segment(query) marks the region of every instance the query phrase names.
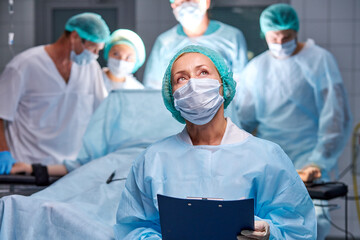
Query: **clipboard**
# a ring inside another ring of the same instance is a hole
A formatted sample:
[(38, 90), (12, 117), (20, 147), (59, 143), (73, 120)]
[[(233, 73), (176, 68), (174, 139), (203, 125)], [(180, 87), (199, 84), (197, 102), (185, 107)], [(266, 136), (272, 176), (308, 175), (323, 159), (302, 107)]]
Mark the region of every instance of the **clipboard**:
[(230, 201), (201, 199), (202, 200), (190, 199), (183, 199), (170, 197), (158, 194), (157, 196), (159, 211), (162, 236), (162, 240), (192, 240), (196, 239), (217, 240), (236, 240), (241, 231), (245, 229), (254, 230), (254, 199), (234, 200)]

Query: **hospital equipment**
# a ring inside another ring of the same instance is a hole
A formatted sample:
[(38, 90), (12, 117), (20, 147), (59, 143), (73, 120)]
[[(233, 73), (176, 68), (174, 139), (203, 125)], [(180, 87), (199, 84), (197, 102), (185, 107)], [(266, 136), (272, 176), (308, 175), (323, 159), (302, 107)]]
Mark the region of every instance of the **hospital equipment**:
[[(330, 206), (326, 202), (318, 201), (319, 200), (331, 200), (340, 197), (345, 197), (345, 231), (335, 226), (337, 228), (345, 233), (345, 239), (348, 240), (348, 235), (353, 235), (348, 232), (348, 187), (345, 183), (339, 182), (321, 182), (319, 183), (305, 183), (307, 189), (311, 198), (314, 199), (314, 203), (315, 207), (321, 208), (322, 211), (326, 211), (322, 208)], [(331, 225), (334, 225), (327, 216), (325, 221), (329, 221)], [(325, 219), (319, 219), (322, 221)]]
[(358, 123), (355, 127), (353, 131), (352, 138), (352, 167), (351, 165), (352, 171), (352, 177), (354, 192), (356, 207), (358, 219), (359, 225), (360, 223), (360, 204), (358, 188), (359, 188), (357, 177), (360, 173), (360, 166), (359, 162), (360, 152), (360, 123)]
[(14, 56), (14, 52), (13, 48), (14, 40), (15, 35), (14, 30), (13, 16), (14, 12), (14, 0), (9, 0), (8, 3), (8, 9), (10, 20), (10, 28), (8, 34), (8, 44), (11, 55)]
[(37, 182), (36, 178), (35, 176), (23, 175), (0, 175), (0, 198), (6, 196), (15, 194), (20, 195), (28, 196), (44, 189), (49, 185), (53, 183), (57, 180), (60, 178), (58, 177), (50, 177), (48, 181), (48, 185), (44, 186), (40, 186), (36, 184)]
[(224, 104), (225, 110), (232, 100), (235, 94), (236, 89), (236, 82), (234, 81), (232, 72), (226, 64), (223, 57), (217, 52), (209, 48), (197, 45), (189, 45), (178, 52), (170, 61), (163, 78), (162, 88), (162, 92), (165, 106), (172, 114), (175, 119), (182, 123), (186, 123), (184, 119), (174, 105), (174, 99), (172, 91), (171, 80), (171, 74), (172, 66), (179, 56), (185, 53), (200, 53), (208, 57), (213, 62), (219, 73), (220, 77), (222, 81), (224, 94)]

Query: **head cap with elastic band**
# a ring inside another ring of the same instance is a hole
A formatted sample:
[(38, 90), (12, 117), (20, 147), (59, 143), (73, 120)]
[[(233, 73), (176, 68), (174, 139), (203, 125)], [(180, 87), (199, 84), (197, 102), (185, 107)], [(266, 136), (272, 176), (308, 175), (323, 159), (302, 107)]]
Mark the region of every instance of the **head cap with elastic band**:
[(109, 29), (107, 25), (100, 15), (93, 13), (85, 12), (87, 13), (78, 14), (72, 17), (67, 21), (65, 26), (65, 30), (71, 32), (76, 31), (81, 38), (95, 43), (102, 43), (107, 41), (109, 37), (110, 33)]
[(261, 34), (263, 38), (268, 31), (275, 31), (286, 30), (291, 29), (298, 32), (299, 28), (299, 22), (297, 14), (295, 10), (288, 4), (279, 3), (281, 4), (275, 4), (268, 7), (261, 13), (260, 21)]
[(118, 29), (112, 33), (110, 37), (106, 43), (104, 49), (104, 56), (105, 60), (108, 60), (109, 52), (111, 48), (115, 45), (125, 44), (131, 47), (135, 50), (136, 54), (136, 59), (135, 66), (132, 72), (133, 73), (135, 73), (144, 63), (146, 57), (146, 53), (144, 44), (142, 40), (139, 36), (139, 35), (132, 31), (127, 29)]
[(223, 84), (224, 98), (224, 106), (226, 109), (234, 97), (236, 90), (236, 83), (233, 78), (233, 74), (230, 70), (225, 62), (223, 57), (217, 52), (209, 48), (201, 46), (195, 45), (191, 45), (186, 47), (181, 50), (173, 57), (168, 66), (165, 73), (162, 84), (162, 94), (164, 103), (167, 109), (171, 112), (173, 117), (181, 123), (185, 123), (185, 119), (181, 115), (179, 111), (175, 109), (171, 81), (171, 73), (174, 62), (182, 55), (186, 53), (200, 53), (208, 57), (213, 63), (217, 69)]

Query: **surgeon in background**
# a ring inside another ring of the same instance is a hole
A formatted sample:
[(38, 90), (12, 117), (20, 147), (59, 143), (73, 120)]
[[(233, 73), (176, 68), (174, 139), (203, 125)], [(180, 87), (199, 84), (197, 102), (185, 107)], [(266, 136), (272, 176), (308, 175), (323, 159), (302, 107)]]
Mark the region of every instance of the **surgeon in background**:
[(156, 142), (146, 149), (134, 162), (127, 179), (117, 213), (117, 223), (114, 227), (116, 239), (122, 240), (145, 239), (162, 239), (159, 218), (157, 194), (180, 198), (191, 196), (223, 198), (225, 201), (246, 198), (255, 198), (255, 231), (243, 230), (237, 239), (314, 239), (316, 235), (315, 211), (307, 191), (291, 161), (277, 144), (257, 138), (237, 127), (229, 118), (224, 118), (224, 109), (228, 107), (234, 96), (236, 84), (229, 69), (220, 54), (211, 49), (205, 47), (190, 45), (179, 51), (171, 60), (164, 76), (162, 91), (164, 104), (176, 120), (185, 124), (185, 128), (179, 133)]
[(108, 41), (106, 42), (104, 50), (104, 57), (107, 61), (107, 67), (103, 68), (104, 80), (108, 91), (116, 89), (143, 89), (144, 87), (133, 75), (144, 63), (146, 55), (144, 43), (140, 37), (133, 31), (125, 29), (119, 29), (112, 33)]
[[(265, 9), (260, 16), (260, 27), (268, 45), (269, 49), (252, 60), (245, 69), (238, 84), (238, 91), (235, 101), (242, 127), (249, 132), (256, 131), (258, 137), (272, 141), (280, 145), (292, 160), (300, 176), (304, 182), (311, 182), (319, 178), (325, 181), (329, 181), (329, 172), (336, 167), (338, 158), (342, 151), (350, 134), (351, 122), (351, 116), (347, 97), (339, 70), (333, 55), (324, 49), (318, 46), (310, 39), (305, 42), (298, 42), (297, 36), (299, 28), (299, 22), (296, 12), (289, 4), (275, 4)], [(328, 212), (327, 208), (316, 207), (316, 212), (318, 216), (318, 239), (324, 239), (330, 228), (330, 223), (325, 219)], [(326, 205), (326, 201), (319, 203)]]
[(34, 47), (21, 53), (8, 63), (0, 78), (0, 174), (8, 174), (16, 161), (32, 164), (37, 172), (43, 172), (45, 167), (38, 164), (51, 164), (60, 163), (65, 159), (75, 159), (81, 146), (81, 140), (89, 120), (94, 110), (106, 96), (107, 92), (103, 81), (101, 68), (97, 62), (98, 55), (110, 33), (107, 25), (100, 15), (92, 13), (82, 13), (72, 17), (67, 21), (64, 32), (55, 43), (43, 46)]
[(160, 89), (163, 76), (167, 66), (172, 56), (181, 49), (186, 46), (192, 44), (205, 46), (213, 49), (219, 52), (224, 58), (227, 64), (234, 73), (234, 78), (237, 79), (240, 72), (245, 66), (247, 62), (247, 48), (245, 39), (241, 31), (236, 28), (215, 20), (210, 20), (207, 11), (211, 5), (211, 0), (170, 0), (175, 17), (180, 24), (178, 24), (169, 30), (163, 33), (157, 38), (153, 47), (145, 69), (143, 83), (146, 87)]
[[(112, 90), (121, 89), (144, 89), (143, 85), (131, 74), (136, 72), (142, 65), (145, 59), (145, 47), (140, 37), (133, 31), (125, 29), (118, 29), (112, 33), (104, 48), (104, 57), (108, 62), (108, 67), (103, 68), (103, 75), (106, 87), (110, 95)], [(109, 123), (109, 108), (113, 105), (119, 105), (118, 98), (114, 97), (107, 97), (105, 105), (100, 106), (96, 112), (92, 115), (92, 119), (87, 126), (85, 134), (82, 140), (82, 146), (76, 159), (65, 159), (61, 164), (49, 165), (46, 166), (47, 172), (49, 176), (62, 176), (75, 169), (99, 157), (92, 154), (98, 146), (87, 149), (86, 144), (91, 143), (102, 136), (101, 130), (96, 119), (107, 119), (106, 122)], [(17, 163), (11, 170), (11, 174), (23, 172), (30, 174), (34, 174), (31, 164), (25, 163)], [(107, 149), (105, 150), (110, 150), (113, 145), (109, 146), (103, 141), (101, 146)], [(97, 136), (91, 135), (91, 137), (86, 136), (86, 132), (91, 132), (95, 131), (98, 135)], [(121, 113), (111, 110), (112, 111), (110, 115), (117, 116)], [(87, 150), (92, 151), (91, 156), (87, 155)], [(114, 131), (110, 129), (101, 129), (104, 131)]]

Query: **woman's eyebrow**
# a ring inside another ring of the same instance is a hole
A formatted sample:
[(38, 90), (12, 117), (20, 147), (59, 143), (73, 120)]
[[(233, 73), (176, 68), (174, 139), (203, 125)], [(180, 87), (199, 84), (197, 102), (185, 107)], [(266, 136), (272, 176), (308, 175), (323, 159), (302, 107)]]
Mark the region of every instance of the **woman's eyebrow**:
[(197, 69), (203, 67), (207, 67), (207, 65), (203, 64), (199, 65), (194, 68)]
[(173, 74), (173, 76), (177, 74), (185, 74), (188, 72), (185, 70), (181, 70)]
[[(185, 70), (182, 70), (178, 71), (174, 73), (173, 74), (174, 77), (176, 74), (185, 74), (188, 72)], [(208, 66), (204, 64), (199, 65), (195, 66), (195, 69), (198, 69), (204, 67), (208, 68)]]

